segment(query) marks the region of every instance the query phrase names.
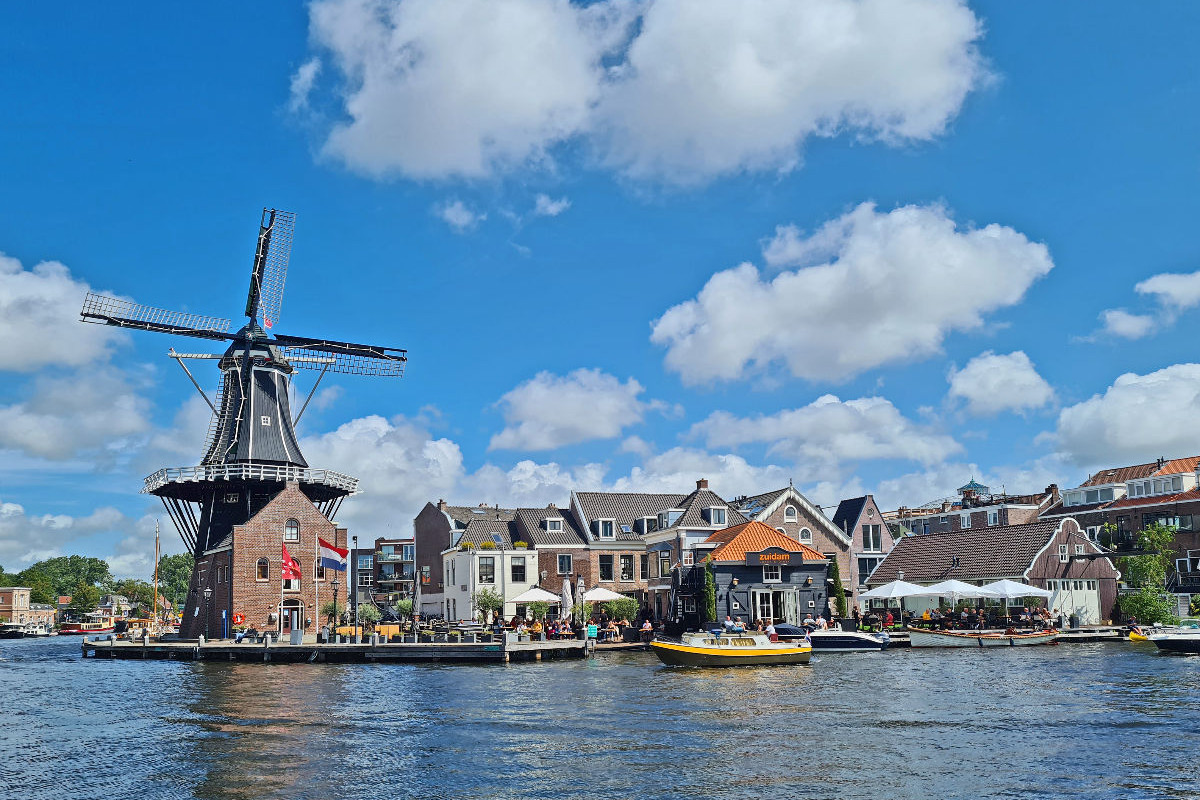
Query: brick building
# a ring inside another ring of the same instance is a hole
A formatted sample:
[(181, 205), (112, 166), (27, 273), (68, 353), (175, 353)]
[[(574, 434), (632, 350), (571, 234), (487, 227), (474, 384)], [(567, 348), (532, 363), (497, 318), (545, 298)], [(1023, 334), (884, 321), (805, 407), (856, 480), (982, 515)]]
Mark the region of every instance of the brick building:
[(1041, 493), (1022, 494), (992, 493), (989, 487), (972, 480), (958, 489), (958, 499), (948, 498), (917, 508), (901, 507), (887, 517), (917, 535), (979, 528), (1029, 524), (1038, 520), (1043, 513), (1059, 502), (1061, 496), (1057, 484), (1050, 484)]
[[(347, 547), (347, 530), (330, 521), (301, 490), (298, 483), (290, 482), (245, 523), (233, 526), (228, 536), (198, 558), (189, 591), (188, 607), (193, 610), (190, 620), (186, 615), (180, 632), (188, 639), (207, 632), (211, 638), (230, 637), (235, 614), (242, 614), (245, 626), (286, 635), (295, 628), (314, 632), (319, 618), (319, 605), (333, 600), (331, 580), (344, 574), (320, 568), (317, 541), (319, 537), (339, 547)], [(282, 580), (282, 548), (300, 565), (300, 580)]]
[(850, 540), (850, 568), (845, 577), (852, 589), (847, 595), (856, 603), (858, 594), (865, 589), (869, 577), (892, 549), (895, 540), (871, 494), (841, 501), (833, 517), (833, 524), (844, 532)]
[(458, 545), (462, 533), (471, 521), (477, 519), (508, 521), (513, 519), (514, 511), (481, 503), (476, 506), (453, 506), (440, 499), (435, 503), (427, 502), (414, 519), (415, 569), (425, 578), (422, 587), (422, 608), (444, 608), (444, 591), (446, 587), (442, 554), (447, 550)]

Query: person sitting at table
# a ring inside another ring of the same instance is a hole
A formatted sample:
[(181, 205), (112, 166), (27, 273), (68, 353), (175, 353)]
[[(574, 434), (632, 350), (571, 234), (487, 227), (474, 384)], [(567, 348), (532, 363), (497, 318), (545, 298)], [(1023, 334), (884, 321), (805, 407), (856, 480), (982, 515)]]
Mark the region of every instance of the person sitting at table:
[(627, 627), (631, 627), (631, 625), (627, 618), (623, 618), (616, 623), (616, 624), (622, 628)]
[(529, 627), (529, 631), (534, 634), (540, 634), (544, 632), (543, 624), (542, 624), (541, 620), (534, 619), (533, 625)]
[(894, 618), (892, 613), (888, 610), (884, 617), (884, 623), (886, 627), (890, 629), (894, 623)]
[(930, 609), (926, 608), (923, 612), (921, 618), (923, 621), (927, 622), (931, 621), (932, 617)]

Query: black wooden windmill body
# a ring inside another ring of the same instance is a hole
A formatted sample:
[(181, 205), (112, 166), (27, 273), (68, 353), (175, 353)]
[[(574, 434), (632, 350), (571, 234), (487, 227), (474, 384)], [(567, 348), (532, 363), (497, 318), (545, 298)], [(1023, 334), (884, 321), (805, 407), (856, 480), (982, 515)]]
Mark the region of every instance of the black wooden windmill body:
[[(400, 349), (271, 333), (278, 321), (294, 226), (294, 213), (264, 208), (245, 310), (247, 325), (230, 334), (231, 320), (158, 309), (89, 292), (80, 313), (83, 321), (231, 343), (223, 354), (170, 352), (213, 411), (200, 465), (163, 469), (146, 478), (143, 492), (159, 496), (182, 538), (199, 563), (204, 554), (229, 542), (233, 526), (245, 523), (282, 490), (286, 482), (294, 482), (330, 522), (345, 497), (358, 491), (355, 477), (309, 466), (300, 450), (294, 428), (326, 372), (402, 377), (408, 356)], [(217, 360), (221, 379), (214, 404), (183, 361), (193, 359)], [(297, 368), (320, 372), (299, 411), (293, 416), (290, 400), (291, 379)], [(192, 619), (195, 591), (190, 593), (184, 620)]]

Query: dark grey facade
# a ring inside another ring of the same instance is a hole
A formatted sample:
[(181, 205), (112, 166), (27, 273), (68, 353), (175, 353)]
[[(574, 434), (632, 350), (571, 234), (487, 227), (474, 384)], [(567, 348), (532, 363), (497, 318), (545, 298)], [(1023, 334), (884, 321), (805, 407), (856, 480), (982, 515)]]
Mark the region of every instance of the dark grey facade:
[[(809, 613), (814, 617), (828, 613), (828, 560), (804, 559), (801, 553), (775, 548), (769, 548), (761, 552), (747, 553), (743, 562), (714, 562), (712, 567), (716, 593), (716, 622), (721, 623), (727, 615), (751, 625), (758, 619), (768, 622), (799, 624)], [(703, 596), (705, 567), (698, 566), (683, 574), (679, 589), (682, 627), (693, 629), (702, 628)]]

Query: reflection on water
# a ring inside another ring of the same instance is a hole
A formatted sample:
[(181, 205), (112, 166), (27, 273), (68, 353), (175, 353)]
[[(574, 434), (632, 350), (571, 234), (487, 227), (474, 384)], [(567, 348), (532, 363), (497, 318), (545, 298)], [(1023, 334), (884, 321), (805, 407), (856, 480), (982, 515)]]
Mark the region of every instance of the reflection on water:
[(77, 638), (0, 643), (0, 784), (9, 796), (35, 798), (380, 798), (419, 795), (431, 798), (706, 797), (852, 798), (1191, 797), (1196, 795), (1200, 658), (1163, 657), (1138, 646), (1111, 644), (991, 651), (905, 651), (817, 656), (810, 667), (719, 670), (667, 669), (645, 652), (610, 654), (587, 661), (482, 666), (312, 665), (80, 661)]

